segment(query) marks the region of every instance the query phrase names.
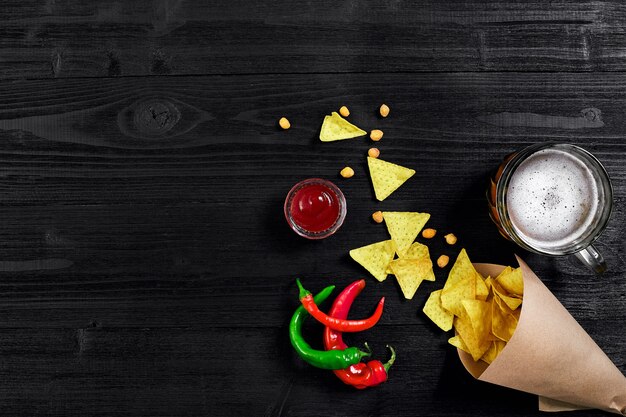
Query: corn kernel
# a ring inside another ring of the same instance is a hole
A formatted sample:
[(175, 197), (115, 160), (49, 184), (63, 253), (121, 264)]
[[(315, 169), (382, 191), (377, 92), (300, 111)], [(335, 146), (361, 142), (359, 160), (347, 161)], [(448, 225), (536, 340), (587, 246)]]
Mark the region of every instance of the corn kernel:
[(390, 111), (390, 109), (386, 104), (382, 104), (380, 107), (379, 111), (381, 116), (383, 117), (387, 117)]
[(449, 262), (449, 257), (446, 255), (441, 255), (437, 260), (437, 264), (440, 268), (444, 268)]
[(288, 119), (284, 117), (281, 117), (279, 120), (279, 126), (284, 130), (290, 129), (291, 125)]
[(381, 154), (380, 153), (379, 149), (375, 148), (370, 148), (368, 151), (368, 156), (372, 158), (379, 158), (377, 157)]
[(372, 130), (370, 134), (370, 137), (372, 141), (379, 141), (383, 136), (383, 131), (376, 129), (374, 130)]
[(422, 232), (422, 236), (427, 239), (429, 239), (433, 238), (436, 234), (436, 230), (431, 228), (427, 228), (429, 229), (424, 229)]
[(383, 219), (383, 214), (381, 211), (377, 211), (372, 214), (372, 219), (377, 223), (382, 223)]
[(346, 166), (340, 171), (340, 175), (344, 178), (351, 178), (354, 174), (354, 170), (350, 167)]
[(457, 237), (454, 234), (450, 233), (444, 236), (446, 243), (450, 245), (454, 245), (457, 241)]
[(346, 106), (342, 106), (339, 110), (340, 115), (344, 117), (348, 117), (350, 115), (350, 111), (349, 110)]

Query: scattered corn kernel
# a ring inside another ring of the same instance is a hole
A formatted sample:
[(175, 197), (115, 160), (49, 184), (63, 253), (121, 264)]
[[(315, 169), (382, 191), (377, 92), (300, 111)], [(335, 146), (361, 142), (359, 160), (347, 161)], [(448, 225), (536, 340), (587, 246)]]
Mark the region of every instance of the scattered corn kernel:
[(288, 119), (284, 117), (281, 117), (279, 120), (279, 125), (282, 129), (286, 130), (290, 128), (291, 126), (291, 125)]
[(454, 234), (450, 233), (444, 236), (446, 243), (450, 245), (454, 245), (457, 241), (457, 237)]
[(429, 239), (433, 238), (436, 234), (436, 230), (431, 228), (427, 228), (429, 229), (424, 229), (422, 232), (422, 236), (427, 239)]
[(379, 111), (381, 116), (383, 117), (387, 117), (390, 111), (390, 109), (386, 104), (382, 104), (380, 107)]
[(375, 148), (370, 148), (368, 151), (368, 156), (372, 158), (379, 158), (377, 157), (381, 154), (380, 153), (379, 149)]
[(346, 106), (342, 106), (339, 110), (340, 115), (344, 117), (348, 117), (350, 115), (350, 111), (349, 110)]
[(377, 223), (382, 223), (383, 219), (383, 214), (381, 211), (377, 211), (372, 214), (372, 219)]
[(350, 167), (346, 166), (340, 171), (340, 175), (344, 178), (351, 178), (354, 174), (354, 170)]
[(379, 141), (383, 136), (383, 131), (376, 129), (371, 131), (370, 136), (371, 140), (375, 141)]
[(437, 264), (440, 268), (444, 268), (449, 262), (449, 256), (445, 255), (441, 255), (437, 260)]

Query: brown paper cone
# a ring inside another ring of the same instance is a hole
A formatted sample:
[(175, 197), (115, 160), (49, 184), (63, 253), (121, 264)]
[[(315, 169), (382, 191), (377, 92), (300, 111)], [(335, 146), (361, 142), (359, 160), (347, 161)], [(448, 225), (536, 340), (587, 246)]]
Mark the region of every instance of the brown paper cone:
[[(547, 288), (521, 259), (517, 258), (522, 269), (524, 282), (524, 294), (521, 314), (515, 333), (497, 358), (489, 365), (481, 361), (475, 363), (471, 356), (459, 350), (461, 360), (468, 371), (479, 380), (547, 397), (539, 400), (543, 411), (561, 411), (579, 408), (595, 408), (618, 414), (626, 415), (626, 378)], [(490, 264), (475, 264), (476, 269), (484, 275), (496, 276), (504, 267)]]

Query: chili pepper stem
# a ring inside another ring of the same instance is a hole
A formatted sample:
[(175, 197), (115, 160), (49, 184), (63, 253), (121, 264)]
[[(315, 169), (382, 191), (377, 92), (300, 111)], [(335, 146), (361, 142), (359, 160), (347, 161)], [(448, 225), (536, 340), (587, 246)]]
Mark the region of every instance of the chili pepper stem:
[(359, 350), (359, 354), (361, 359), (365, 357), (367, 357), (371, 356), (371, 351), (365, 351)]
[(385, 346), (390, 349), (391, 353), (391, 356), (389, 360), (383, 366), (386, 372), (388, 372), (390, 367), (392, 366), (395, 361), (396, 357), (396, 353), (393, 347), (389, 345)]
[(298, 286), (299, 290), (299, 299), (302, 299), (310, 295), (311, 295), (311, 293), (303, 287), (299, 279), (300, 278), (296, 278), (296, 282)]

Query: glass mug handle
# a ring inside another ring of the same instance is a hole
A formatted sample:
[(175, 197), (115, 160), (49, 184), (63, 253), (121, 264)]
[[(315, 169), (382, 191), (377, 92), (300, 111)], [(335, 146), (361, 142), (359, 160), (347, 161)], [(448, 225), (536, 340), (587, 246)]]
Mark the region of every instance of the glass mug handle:
[(601, 274), (606, 271), (607, 267), (606, 263), (602, 255), (597, 251), (593, 245), (590, 245), (584, 249), (580, 251), (575, 253), (575, 255), (580, 261), (597, 274)]

